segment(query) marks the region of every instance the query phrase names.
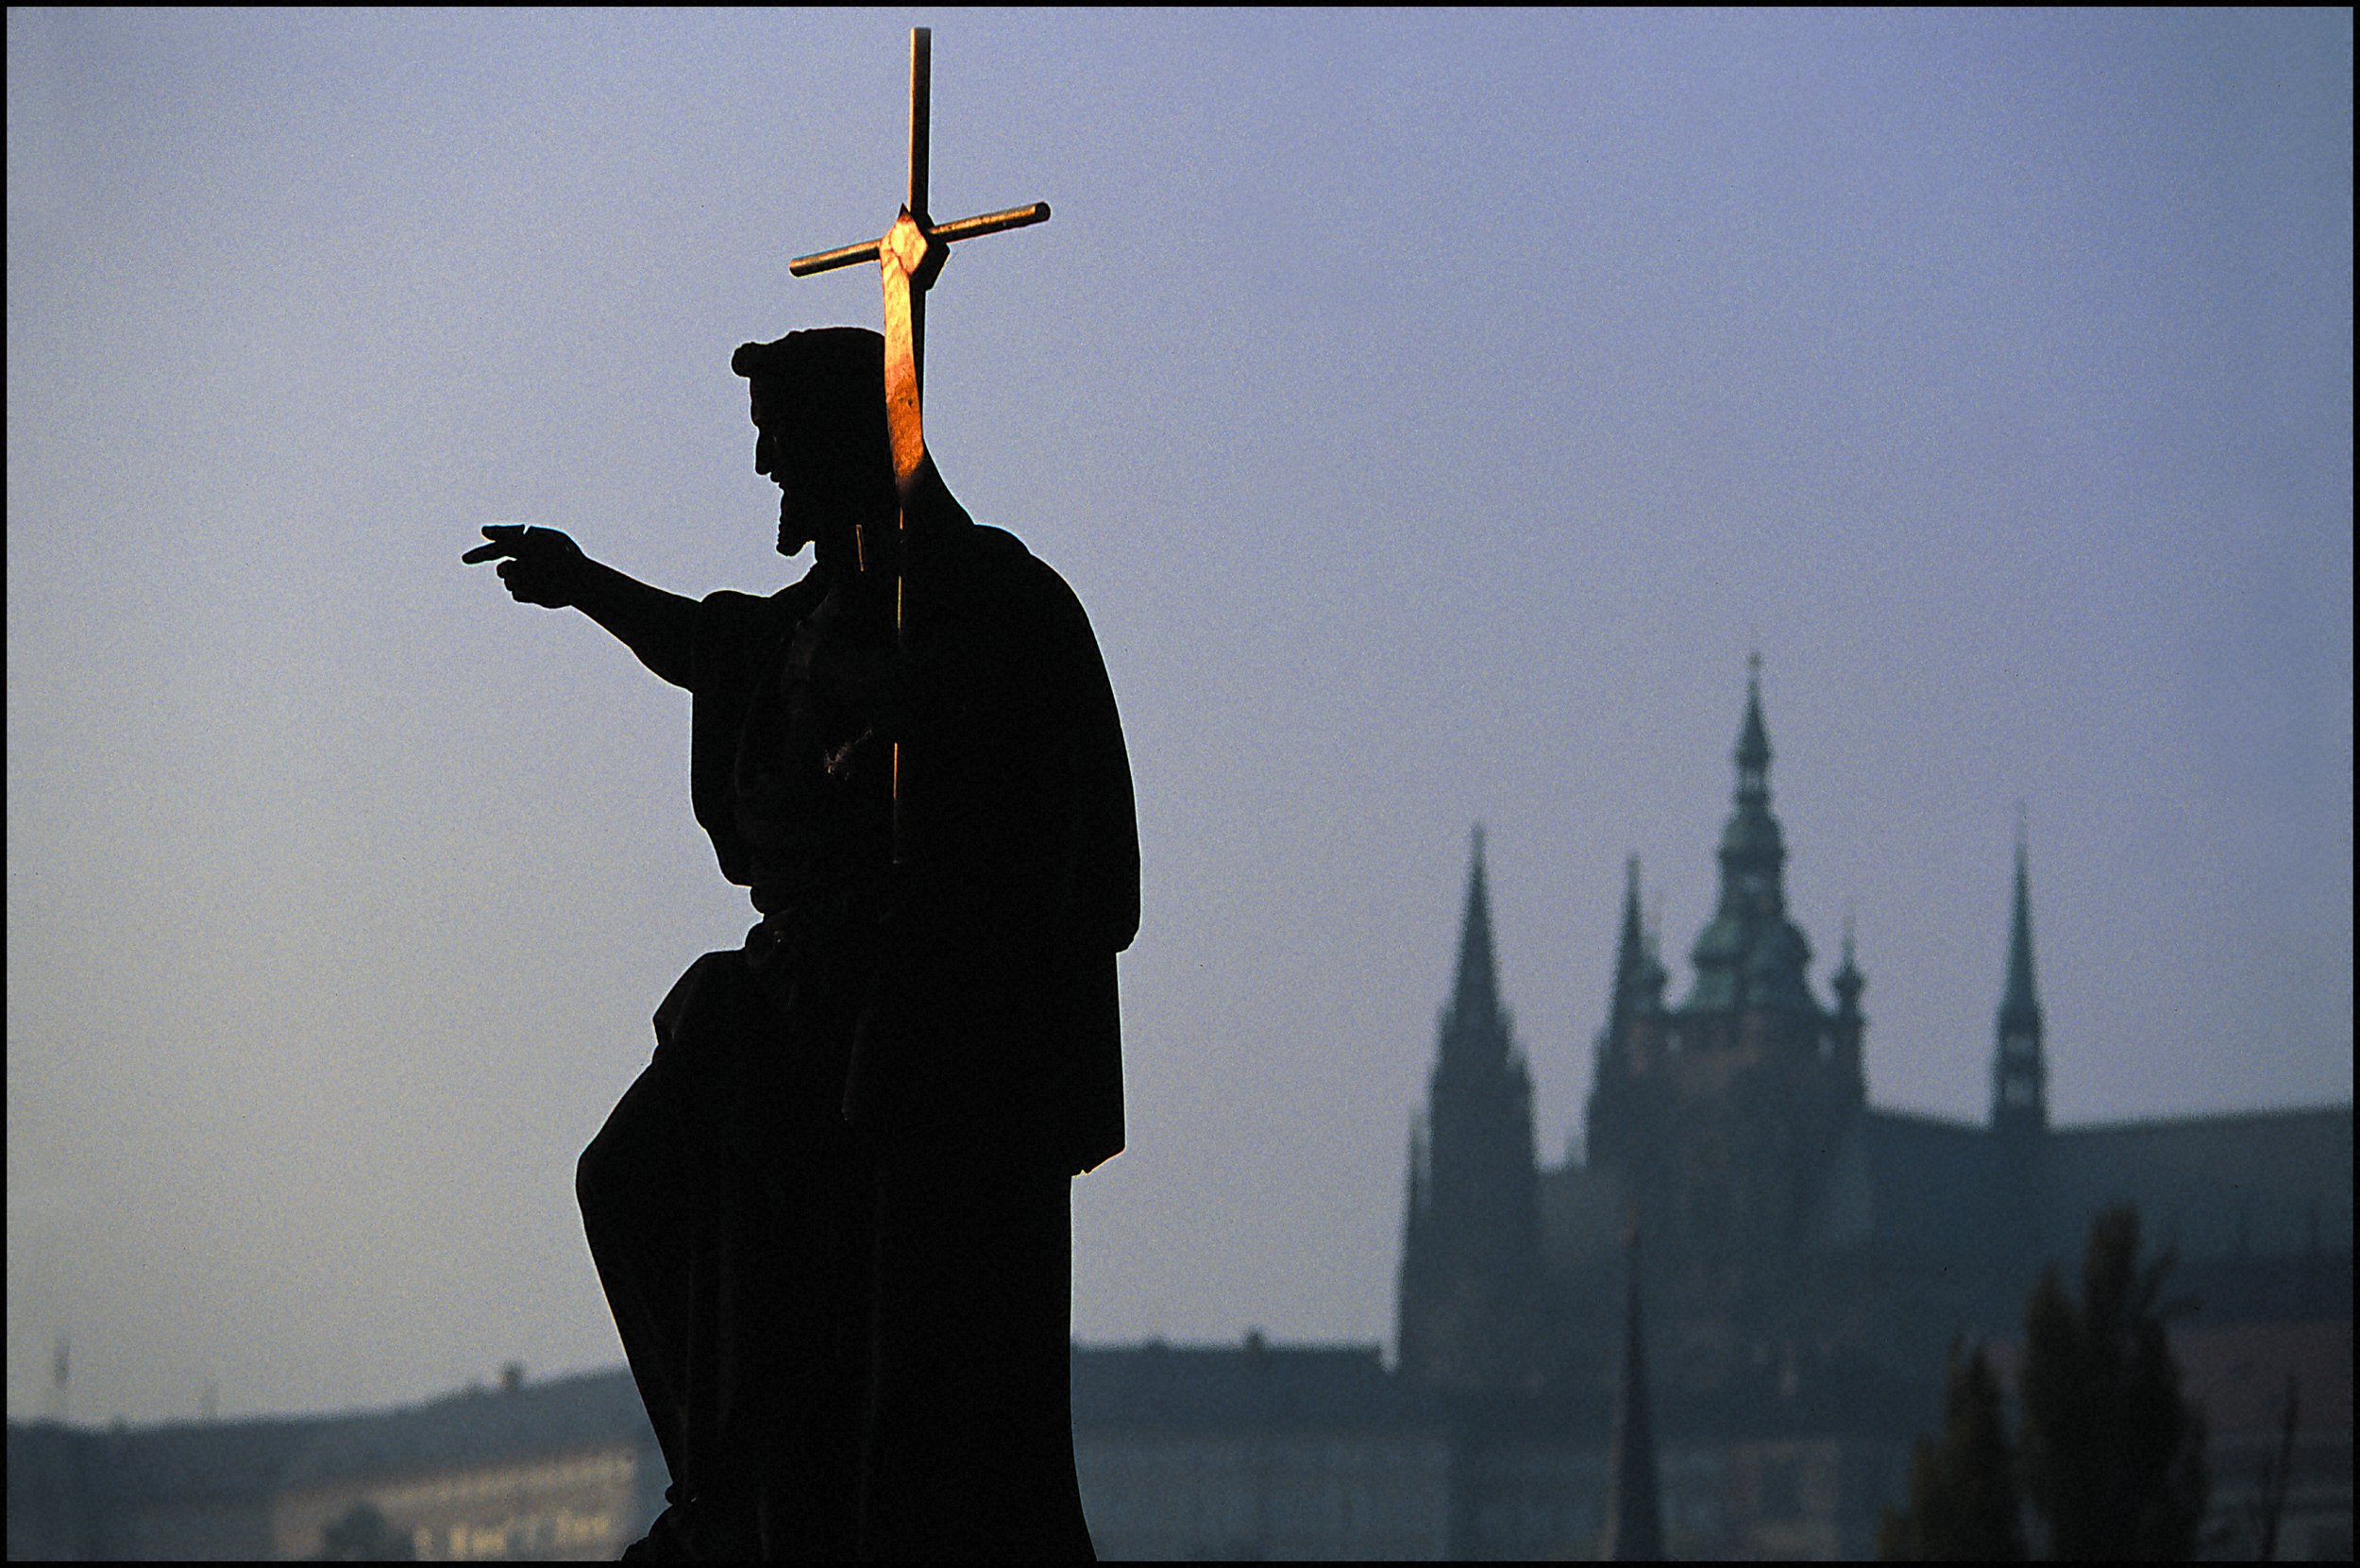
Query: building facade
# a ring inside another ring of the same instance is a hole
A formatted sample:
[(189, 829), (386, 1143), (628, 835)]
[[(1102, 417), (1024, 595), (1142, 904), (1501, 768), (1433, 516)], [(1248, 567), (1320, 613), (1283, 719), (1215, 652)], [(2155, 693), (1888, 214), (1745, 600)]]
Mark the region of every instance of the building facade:
[(614, 1560), (662, 1508), (665, 1466), (628, 1374), (616, 1371), (528, 1384), (513, 1369), (496, 1389), (471, 1389), (414, 1407), (341, 1415), (180, 1424), (140, 1429), (85, 1430), (45, 1422), (8, 1425), (8, 1555), (13, 1560), (295, 1560), (319, 1558), (329, 1530), (369, 1509), (382, 1521), (381, 1541), (415, 1560)]

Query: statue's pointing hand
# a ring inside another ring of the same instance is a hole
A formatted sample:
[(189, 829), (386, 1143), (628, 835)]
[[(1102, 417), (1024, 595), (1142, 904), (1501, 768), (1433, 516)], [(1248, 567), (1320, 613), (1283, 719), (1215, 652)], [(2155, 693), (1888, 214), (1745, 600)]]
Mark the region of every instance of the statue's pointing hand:
[(518, 524), (490, 524), (480, 530), (489, 541), (463, 554), (463, 564), (473, 565), (498, 559), (497, 574), (516, 600), (556, 609), (577, 604), (587, 558), (568, 535), (559, 531)]

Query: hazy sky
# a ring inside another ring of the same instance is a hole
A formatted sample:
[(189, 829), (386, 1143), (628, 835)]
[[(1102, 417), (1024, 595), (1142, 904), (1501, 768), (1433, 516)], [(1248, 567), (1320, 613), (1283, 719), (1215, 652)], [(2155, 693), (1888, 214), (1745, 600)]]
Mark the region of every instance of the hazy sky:
[(2351, 1100), (2352, 1038), (2352, 23), (2348, 12), (2173, 14), (72, 13), (8, 13), (8, 1409), (43, 1409), (52, 1335), (72, 1333), (76, 1419), (191, 1417), (210, 1379), (226, 1415), (417, 1399), (520, 1357), (534, 1374), (620, 1364), (572, 1202), (572, 1162), (652, 1047), (648, 1017), (680, 969), (750, 923), (687, 806), (687, 703), (580, 615), (524, 608), (458, 559), (485, 519), (536, 518), (624, 569), (685, 593), (785, 582), (731, 349), (801, 326), (877, 320), (873, 270), (791, 280), (787, 258), (883, 231), (902, 193), (907, 26), (936, 22), (935, 214), (1050, 200), (1053, 223), (960, 247), (933, 296), (927, 430), (952, 488), (1067, 575), (1091, 611), (1128, 726), (1145, 853), (1145, 928), (1122, 965), (1132, 1151), (1076, 1186), (1078, 1336), (1390, 1340), (1404, 1147), (1448, 984), (1472, 823), (1488, 824), (1504, 986), (1535, 1073), (1542, 1156), (1561, 1160), (1586, 1092), (1627, 852), (1642, 854), (1679, 997), (1712, 894), (1748, 648), (1759, 645), (1791, 900), (1823, 985), (1854, 906), (1875, 1103), (1982, 1116), (2018, 800), (2027, 802), (2055, 1112), (2074, 1121)]

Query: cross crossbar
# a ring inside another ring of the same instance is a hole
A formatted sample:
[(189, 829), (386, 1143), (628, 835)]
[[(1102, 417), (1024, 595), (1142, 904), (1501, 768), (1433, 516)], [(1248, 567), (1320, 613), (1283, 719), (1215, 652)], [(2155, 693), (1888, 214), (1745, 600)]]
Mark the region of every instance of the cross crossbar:
[[(1024, 207), (1014, 208), (935, 226), (927, 231), (931, 239), (952, 243), (1044, 222), (1052, 215), (1049, 203), (1037, 202)], [(797, 258), (790, 261), (787, 269), (794, 277), (806, 277), (850, 265), (879, 261), (880, 241), (874, 241)]]

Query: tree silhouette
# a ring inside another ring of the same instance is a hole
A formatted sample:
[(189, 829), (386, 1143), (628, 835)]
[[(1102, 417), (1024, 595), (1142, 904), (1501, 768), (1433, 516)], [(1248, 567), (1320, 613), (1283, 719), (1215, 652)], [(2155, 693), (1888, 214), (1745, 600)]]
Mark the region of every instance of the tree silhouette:
[(2050, 1556), (2063, 1560), (2184, 1560), (2193, 1554), (2207, 1493), (2201, 1415), (2183, 1396), (2166, 1337), (2162, 1284), (2174, 1260), (2169, 1249), (2143, 1269), (2138, 1262), (2139, 1222), (2135, 1210), (2125, 1205), (2103, 1211), (2093, 1223), (2084, 1256), (2080, 1302), (2067, 1300), (2053, 1266), (2046, 1270), (2027, 1307), (2022, 1385), (2022, 1451), (2026, 1492), (2047, 1527)]
[(2020, 1560), (2027, 1557), (2014, 1458), (2004, 1426), (1999, 1385), (1981, 1346), (1963, 1356), (1961, 1342), (1954, 1340), (1947, 1360), (1944, 1427), (1938, 1439), (1918, 1439), (1913, 1454), (1906, 1504), (1886, 1512), (1878, 1534), (1878, 1556), (1888, 1560)]
[(2017, 1453), (2010, 1455), (1998, 1383), (1980, 1347), (1963, 1358), (1957, 1342), (1949, 1352), (1943, 1432), (1914, 1445), (1905, 1504), (1887, 1512), (1879, 1528), (1878, 1554), (1888, 1560), (1968, 1560), (2025, 1558), (2024, 1506), (2042, 1526), (2048, 1557), (2059, 1560), (2181, 1560), (2194, 1555), (2207, 1493), (2201, 1414), (2181, 1394), (2180, 1373), (2168, 1347), (2163, 1283), (2175, 1259), (2169, 1249), (2143, 1268), (2139, 1262), (2139, 1222), (2134, 1208), (2121, 1205), (2097, 1216), (2086, 1242), (2079, 1300), (2068, 1298), (2051, 1264), (2027, 1301)]
[(366, 1501), (357, 1503), (324, 1531), (320, 1560), (364, 1560), (386, 1561), (411, 1560), (415, 1557), (410, 1536), (392, 1528), (381, 1510)]

